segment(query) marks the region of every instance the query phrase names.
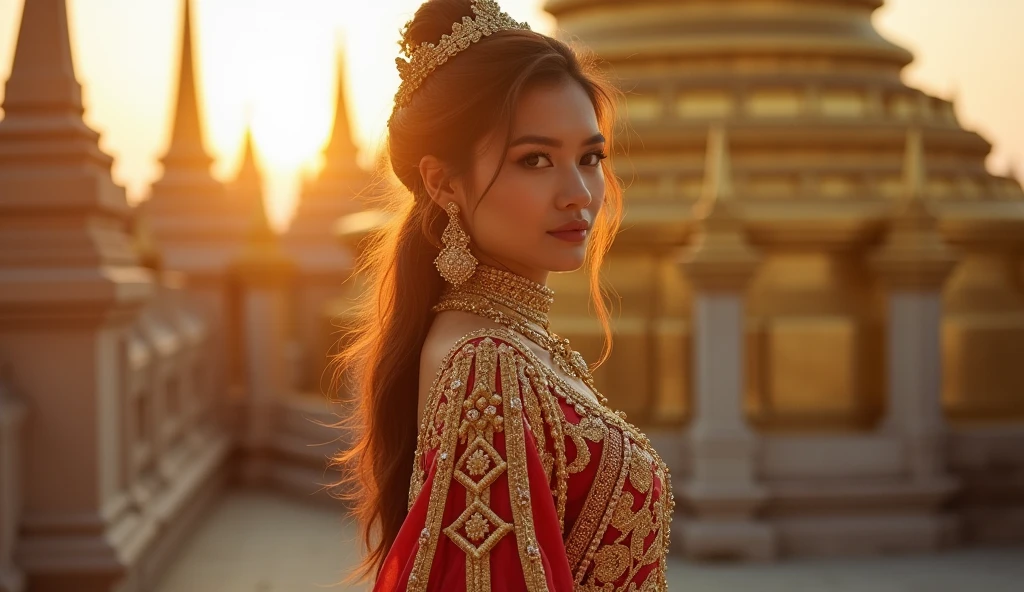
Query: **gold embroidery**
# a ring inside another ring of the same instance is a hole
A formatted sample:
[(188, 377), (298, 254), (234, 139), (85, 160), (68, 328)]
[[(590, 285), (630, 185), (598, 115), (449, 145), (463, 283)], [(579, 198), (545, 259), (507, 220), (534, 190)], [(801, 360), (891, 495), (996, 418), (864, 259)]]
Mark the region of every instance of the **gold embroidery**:
[(508, 482), (513, 518), (516, 528), (515, 535), (520, 555), (527, 590), (548, 590), (539, 546), (535, 534), (532, 509), (529, 504), (530, 500), (530, 487), (527, 464), (525, 432), (517, 369), (517, 360), (512, 349), (503, 343), (500, 349), (502, 354), (501, 359), (502, 391), (509, 402), (510, 412), (510, 419), (506, 433), (506, 446), (511, 467)]
[[(478, 345), (472, 396), (463, 399), (462, 410), (462, 421), (459, 427), (459, 442), (469, 442), (467, 448), (456, 464), (455, 478), (467, 489), (467, 508), (459, 518), (444, 531), (466, 554), (466, 574), (467, 588), (470, 592), (490, 590), (490, 568), (489, 551), (503, 536), (512, 530), (512, 526), (495, 514), (489, 507), (489, 486), (506, 471), (508, 465), (493, 446), (494, 433), (504, 431), (503, 418), (497, 410), (502, 404), (502, 397), (496, 393), (497, 352), (494, 342), (487, 337)], [(480, 451), (492, 458), (496, 466), (477, 481), (466, 473), (468, 457)], [(470, 533), (470, 524), (480, 527), (489, 522), (495, 530), (478, 546), (460, 535), (459, 530), (465, 527), (467, 536), (480, 534), (480, 529)]]
[[(454, 453), (459, 432), (458, 427), (462, 409), (457, 405), (448, 405), (441, 432), (441, 441), (438, 453), (434, 457), (437, 469), (430, 493), (425, 525), (422, 530), (407, 588), (411, 592), (419, 592), (426, 589), (430, 570), (439, 537), (445, 504), (452, 478), (453, 466), (451, 457)], [(466, 344), (455, 352), (459, 353), (452, 362), (454, 379), (447, 383), (436, 380), (428, 398), (428, 408), (435, 408), (443, 391), (450, 400), (459, 400), (466, 395), (465, 383), (468, 378), (475, 349), (471, 344)], [(422, 456), (423, 440), (426, 433), (425, 426), (421, 425), (414, 474), (418, 484), (417, 491), (422, 488), (425, 478), (420, 464)], [(442, 365), (447, 366), (451, 357), (451, 352)], [(438, 385), (445, 385), (446, 389)]]
[(560, 530), (564, 531), (564, 519), (568, 488), (568, 477), (563, 426), (565, 419), (561, 411), (556, 397), (552, 392), (551, 383), (536, 368), (547, 368), (541, 363), (538, 367), (530, 366), (527, 372), (540, 399), (544, 421), (551, 431), (551, 440), (555, 450), (554, 461), (555, 485), (554, 493)]
[(490, 457), (482, 450), (477, 449), (467, 461), (466, 465), (469, 471), (472, 476), (479, 476), (486, 473), (492, 461)]
[(577, 585), (581, 583), (586, 572), (595, 555), (610, 522), (614, 511), (618, 504), (618, 499), (621, 495), (629, 469), (632, 449), (628, 436), (623, 433), (623, 461), (613, 491), (612, 499), (609, 505), (605, 510), (600, 524), (588, 550), (575, 575), (575, 581)]
[(466, 531), (470, 539), (474, 541), (480, 541), (486, 536), (490, 529), (490, 524), (480, 513), (476, 513), (466, 522), (465, 527)]
[(621, 433), (606, 426), (601, 422), (602, 429), (607, 432), (604, 436), (600, 462), (594, 482), (588, 494), (582, 510), (575, 523), (567, 540), (566, 549), (570, 567), (574, 570), (578, 568), (597, 531), (599, 523), (609, 504), (622, 464), (623, 447)]
[(564, 427), (565, 432), (572, 440), (576, 449), (576, 456), (567, 468), (569, 474), (575, 474), (584, 470), (590, 464), (591, 456), (586, 440), (599, 442), (603, 439), (605, 431), (602, 421), (592, 416), (583, 416), (579, 423), (575, 425), (566, 420)]
[(646, 451), (641, 450), (638, 454), (634, 456), (631, 462), (630, 473), (630, 481), (636, 489), (642, 493), (647, 493), (653, 484), (654, 473), (650, 463), (654, 461)]
[[(632, 580), (636, 573), (649, 563), (644, 552), (644, 541), (655, 528), (653, 515), (650, 509), (652, 505), (653, 488), (649, 488), (639, 510), (633, 511), (635, 499), (631, 492), (623, 492), (616, 504), (611, 523), (620, 533), (613, 543), (617, 544), (622, 543), (628, 538), (629, 559), (626, 566), (631, 567), (626, 581)], [(633, 473), (637, 471), (650, 471), (650, 467), (640, 463), (646, 463), (646, 456), (642, 450), (637, 450), (630, 461), (630, 481), (633, 482)], [(656, 510), (661, 508), (655, 504)], [(594, 577), (598, 577), (595, 569)]]
[[(533, 527), (525, 452), (525, 430), (530, 428), (548, 479), (563, 529), (569, 475), (584, 470), (591, 460), (586, 441), (603, 441), (598, 474), (565, 545), (578, 590), (613, 590), (615, 586), (607, 580), (628, 571), (627, 583), (620, 589), (636, 591), (666, 590), (665, 569), (674, 501), (667, 469), (643, 433), (589, 396), (581, 394), (522, 345), (517, 334), (504, 328), (480, 330), (463, 337), (447, 355), (428, 397), (427, 408), (418, 438), (415, 467), (410, 484), (410, 507), (420, 493), (426, 478), (425, 453), (435, 449), (436, 476), (431, 489), (426, 524), (421, 535), (408, 590), (425, 590), (441, 526), (442, 515), (450, 483), (455, 480), (467, 488), (467, 509), (443, 531), (467, 554), (467, 590), (489, 589), (489, 551), (505, 534), (514, 533), (529, 590), (544, 589), (546, 582)], [(513, 518), (510, 525), (489, 509), (490, 486), (507, 470)], [(627, 479), (647, 502), (637, 511), (616, 513), (632, 495), (623, 491)], [(623, 533), (605, 546), (602, 539), (613, 519), (630, 531)], [(505, 430), (506, 460), (493, 447), (493, 433)], [(572, 407), (582, 419), (576, 426), (565, 418), (560, 400)], [(566, 438), (572, 438), (578, 452), (569, 464), (566, 457)], [(476, 348), (468, 341), (480, 337), (493, 337), (509, 342), (496, 345), (487, 338)], [(474, 364), (476, 368), (473, 393), (467, 393), (465, 386)], [(469, 443), (457, 462), (453, 460), (458, 441)], [(501, 396), (494, 393), (498, 365), (502, 375)], [(640, 585), (630, 580), (654, 562)], [(489, 365), (478, 355), (481, 348), (491, 348)], [(627, 566), (612, 577), (619, 568), (624, 549), (628, 551)], [(644, 551), (643, 540), (655, 531), (654, 541)], [(655, 500), (655, 484), (661, 484)]]
[(597, 582), (603, 582), (610, 583), (614, 582), (620, 578), (630, 566), (630, 549), (624, 546), (616, 544), (603, 547), (594, 557), (594, 576)]
[[(517, 373), (521, 387), (521, 393), (527, 420), (527, 426), (533, 434), (539, 451), (547, 480), (550, 483), (554, 466), (554, 457), (547, 449), (547, 443), (546, 431), (550, 431), (551, 427), (545, 424), (541, 410), (538, 395), (534, 390), (530, 379), (527, 373), (527, 367), (531, 376), (536, 373), (524, 358), (517, 358)], [(552, 491), (553, 496), (557, 493)]]

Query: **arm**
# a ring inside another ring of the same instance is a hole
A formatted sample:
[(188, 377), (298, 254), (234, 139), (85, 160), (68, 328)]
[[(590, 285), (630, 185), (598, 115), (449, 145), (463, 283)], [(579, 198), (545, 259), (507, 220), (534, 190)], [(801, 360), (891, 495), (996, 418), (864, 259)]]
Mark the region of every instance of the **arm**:
[(448, 357), (429, 400), (420, 439), (412, 483), (410, 512), (378, 576), (376, 589), (441, 590), (572, 590), (573, 583), (556, 510), (535, 439), (524, 415), (516, 364), (524, 361), (516, 347), (497, 337), (481, 337), (466, 342)]

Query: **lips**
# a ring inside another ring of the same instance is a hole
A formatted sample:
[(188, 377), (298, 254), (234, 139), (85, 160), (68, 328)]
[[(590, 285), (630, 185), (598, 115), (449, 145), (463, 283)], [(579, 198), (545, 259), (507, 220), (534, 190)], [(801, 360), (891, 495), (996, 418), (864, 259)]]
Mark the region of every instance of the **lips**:
[(551, 236), (570, 243), (582, 243), (586, 238), (589, 228), (589, 224), (584, 220), (575, 220), (563, 225), (556, 229), (548, 232)]
[(584, 220), (574, 220), (555, 229), (548, 232), (555, 233), (570, 231), (589, 230), (589, 223)]

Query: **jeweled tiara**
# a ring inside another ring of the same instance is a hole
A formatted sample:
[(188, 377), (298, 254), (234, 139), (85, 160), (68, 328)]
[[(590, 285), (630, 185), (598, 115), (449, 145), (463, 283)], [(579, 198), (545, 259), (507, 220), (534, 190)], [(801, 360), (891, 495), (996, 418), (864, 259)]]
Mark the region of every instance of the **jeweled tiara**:
[(395, 97), (395, 110), (405, 106), (430, 73), (451, 58), (483, 38), (501, 30), (530, 30), (529, 24), (518, 22), (502, 11), (495, 0), (474, 0), (470, 8), (476, 17), (464, 16), (461, 21), (453, 24), (452, 33), (443, 35), (437, 44), (426, 42), (420, 44), (410, 52), (404, 51), (410, 59), (396, 58), (397, 67), (402, 81)]

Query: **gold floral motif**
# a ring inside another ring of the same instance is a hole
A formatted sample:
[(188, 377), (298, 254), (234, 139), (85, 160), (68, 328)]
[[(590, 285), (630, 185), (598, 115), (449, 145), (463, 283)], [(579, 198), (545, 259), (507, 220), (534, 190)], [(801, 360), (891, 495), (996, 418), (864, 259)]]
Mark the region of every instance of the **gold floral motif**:
[(581, 472), (589, 465), (591, 457), (589, 447), (586, 441), (599, 442), (603, 439), (605, 431), (600, 420), (592, 416), (585, 416), (580, 419), (579, 423), (575, 425), (568, 421), (565, 422), (564, 431), (572, 440), (576, 449), (576, 456), (567, 468), (570, 475)]
[(612, 583), (619, 579), (626, 571), (629, 567), (631, 562), (630, 553), (630, 549), (622, 545), (616, 544), (603, 547), (594, 557), (594, 576), (597, 582), (608, 583)]
[(480, 513), (475, 513), (467, 522), (465, 526), (466, 531), (469, 538), (474, 541), (480, 541), (485, 537), (490, 529), (490, 524), (483, 517)]
[(467, 467), (470, 475), (477, 476), (484, 475), (491, 463), (490, 457), (482, 450), (477, 449), (467, 462)]
[(638, 454), (634, 456), (631, 462), (629, 479), (635, 488), (642, 493), (647, 493), (653, 484), (654, 474), (651, 464), (653, 460), (647, 452), (641, 450)]

